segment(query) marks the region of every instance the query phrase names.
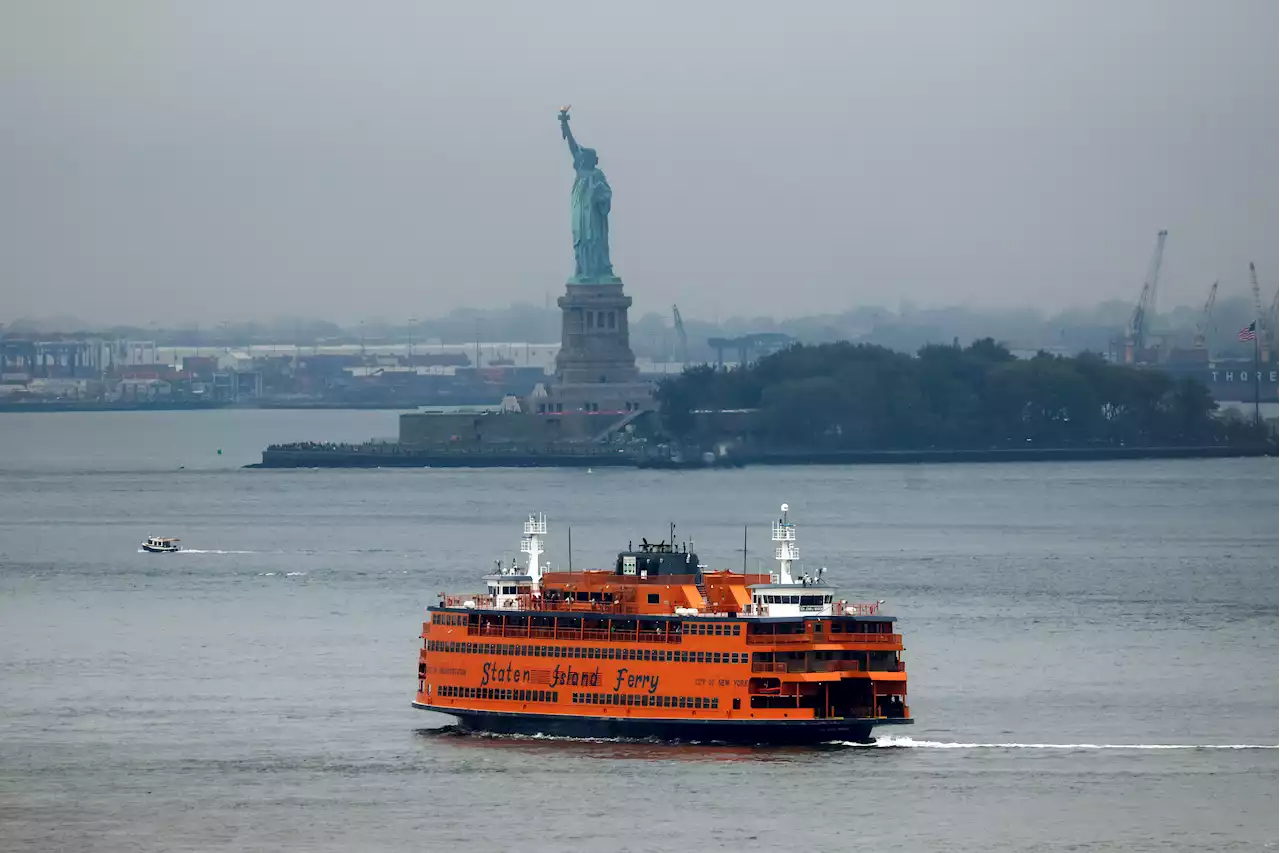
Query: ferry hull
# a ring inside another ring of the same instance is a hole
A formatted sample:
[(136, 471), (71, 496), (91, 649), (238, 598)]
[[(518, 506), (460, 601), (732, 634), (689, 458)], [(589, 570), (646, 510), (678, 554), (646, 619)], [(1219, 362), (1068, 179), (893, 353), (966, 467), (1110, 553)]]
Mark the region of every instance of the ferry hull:
[(912, 719), (772, 720), (691, 720), (550, 715), (465, 710), (454, 707), (440, 707), (414, 702), (414, 708), (433, 711), (454, 717), (464, 730), (488, 733), (610, 739), (650, 739), (666, 741), (689, 741), (739, 744), (800, 745), (844, 741), (867, 743), (872, 741), (871, 733), (873, 726), (912, 724)]

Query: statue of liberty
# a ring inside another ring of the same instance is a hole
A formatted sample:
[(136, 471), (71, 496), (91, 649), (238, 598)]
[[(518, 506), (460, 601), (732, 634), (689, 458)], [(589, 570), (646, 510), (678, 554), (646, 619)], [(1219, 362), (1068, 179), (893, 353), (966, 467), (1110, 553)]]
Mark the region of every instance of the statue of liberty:
[(559, 118), (563, 137), (567, 140), (576, 175), (571, 196), (573, 241), (575, 261), (575, 271), (571, 283), (611, 283), (619, 281), (613, 272), (609, 252), (608, 216), (610, 212), (612, 191), (603, 173), (598, 167), (598, 158), (595, 149), (578, 146), (569, 127), (569, 106), (560, 109)]

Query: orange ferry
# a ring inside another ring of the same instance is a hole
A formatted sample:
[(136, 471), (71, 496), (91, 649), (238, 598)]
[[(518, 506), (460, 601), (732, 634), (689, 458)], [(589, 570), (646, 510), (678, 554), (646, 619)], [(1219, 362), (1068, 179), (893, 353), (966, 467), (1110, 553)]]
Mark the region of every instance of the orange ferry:
[(799, 555), (795, 529), (784, 503), (781, 518), (771, 526), (779, 569), (770, 575), (707, 570), (688, 546), (666, 541), (620, 552), (612, 570), (551, 571), (540, 562), (547, 528), (544, 514), (528, 517), (520, 550), (529, 557), (525, 567), (498, 565), (482, 595), (442, 595), (423, 625), (415, 707), (454, 716), (464, 730), (580, 737), (654, 738), (745, 743), (807, 743), (841, 740), (868, 741), (873, 726), (910, 723), (902, 640), (880, 604), (838, 601), (822, 574), (793, 576), (792, 568)]

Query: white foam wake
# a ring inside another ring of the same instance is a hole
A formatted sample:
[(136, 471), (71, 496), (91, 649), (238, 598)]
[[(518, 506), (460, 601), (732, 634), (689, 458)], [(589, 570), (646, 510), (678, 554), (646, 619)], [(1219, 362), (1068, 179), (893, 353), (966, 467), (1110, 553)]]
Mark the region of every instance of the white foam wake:
[(219, 550), (184, 549), (175, 553), (196, 554), (214, 554), (223, 555), (250, 554), (259, 553), (254, 551), (240, 550)]
[(877, 737), (874, 743), (862, 745), (874, 748), (980, 749), (1027, 749), (1050, 750), (1247, 750), (1280, 749), (1280, 745), (1246, 744), (1107, 744), (1073, 743), (1056, 744), (1044, 743), (970, 743), (918, 740), (904, 736)]

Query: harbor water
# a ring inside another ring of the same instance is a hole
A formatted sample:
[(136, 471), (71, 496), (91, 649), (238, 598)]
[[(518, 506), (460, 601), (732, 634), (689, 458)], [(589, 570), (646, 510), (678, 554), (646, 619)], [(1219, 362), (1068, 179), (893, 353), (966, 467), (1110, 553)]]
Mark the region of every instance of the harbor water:
[[(391, 412), (213, 412), (0, 414), (0, 851), (424, 850), (631, 851), (866, 849), (880, 851), (1252, 851), (1277, 849), (1277, 464), (1271, 459), (802, 467), (686, 472), (624, 470), (242, 470), (272, 440), (356, 441), (396, 432)], [(474, 590), (495, 559), (515, 557), (526, 513), (548, 513), (550, 562), (565, 567), (571, 525), (574, 568), (606, 567), (629, 540), (666, 538), (670, 522), (713, 568), (741, 568), (743, 525), (748, 525), (747, 567), (771, 565), (770, 523), (785, 500), (798, 526), (803, 566), (817, 568), (851, 601), (884, 599), (905, 637), (914, 727), (888, 729), (874, 746), (839, 744), (807, 749), (462, 736), (442, 716), (411, 710), (423, 609), (443, 590)], [(139, 553), (147, 535), (181, 537), (182, 554)]]

